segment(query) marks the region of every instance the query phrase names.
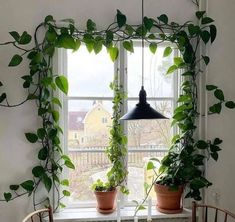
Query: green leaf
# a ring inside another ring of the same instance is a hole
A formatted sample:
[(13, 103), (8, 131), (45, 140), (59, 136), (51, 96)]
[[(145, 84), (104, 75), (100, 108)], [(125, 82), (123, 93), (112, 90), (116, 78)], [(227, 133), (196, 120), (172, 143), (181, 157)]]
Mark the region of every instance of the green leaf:
[(123, 43), (123, 47), (128, 51), (132, 52), (133, 53), (134, 52), (133, 43), (131, 40), (129, 41), (124, 41)]
[(66, 155), (62, 155), (61, 157), (65, 162), (66, 160), (71, 162), (71, 161), (70, 157)]
[(144, 23), (144, 24), (147, 30), (150, 31), (153, 26), (153, 20), (150, 18), (144, 17), (144, 21), (143, 19)]
[(218, 146), (211, 144), (210, 147), (210, 151), (214, 153), (215, 152), (217, 152), (221, 150)]
[(206, 65), (208, 65), (210, 61), (210, 58), (207, 56), (202, 56), (203, 59)]
[(62, 107), (62, 105), (59, 99), (55, 97), (52, 98), (52, 103), (57, 104), (61, 109)]
[(64, 164), (69, 168), (71, 169), (75, 169), (75, 167), (73, 163), (71, 161), (67, 160), (66, 160)]
[(62, 192), (64, 196), (68, 196), (66, 197), (70, 196), (70, 192), (66, 190), (63, 190)]
[(184, 62), (182, 58), (180, 57), (174, 57), (174, 63), (177, 67), (178, 66)]
[(9, 32), (12, 37), (18, 42), (20, 37), (19, 33), (15, 31), (11, 31), (13, 32)]
[(0, 87), (3, 86), (2, 82), (0, 80)]
[(44, 168), (41, 166), (37, 166), (32, 169), (32, 173), (34, 176), (35, 177), (41, 177), (45, 172)]
[(97, 30), (96, 29), (96, 24), (90, 19), (88, 19), (87, 24), (87, 31), (90, 32)]
[(67, 179), (65, 179), (61, 181), (61, 185), (65, 186), (69, 186), (69, 180)]
[(48, 174), (43, 174), (42, 179), (42, 181), (45, 187), (48, 192), (49, 193), (51, 189), (52, 185), (52, 179), (51, 178), (46, 175)]
[(169, 67), (166, 74), (168, 74), (172, 73), (179, 68), (175, 65), (173, 65)]
[(210, 33), (207, 31), (205, 30), (201, 32), (200, 35), (202, 39), (205, 44), (210, 40)]
[(190, 187), (193, 189), (200, 189), (204, 187), (205, 187), (205, 183), (203, 182), (204, 181), (199, 178), (197, 180), (197, 178), (191, 181), (193, 182), (190, 183)]
[(212, 18), (208, 17), (204, 17), (203, 19), (202, 17), (201, 24), (208, 24), (214, 22), (214, 20)]
[(149, 48), (152, 53), (155, 54), (157, 49), (157, 43), (153, 42), (151, 44), (150, 42)]
[(211, 156), (216, 162), (218, 159), (218, 153), (216, 152), (212, 153), (211, 152)]
[(58, 130), (56, 129), (50, 129), (48, 133), (49, 138), (52, 139), (56, 137), (58, 132)]
[(53, 110), (52, 112), (52, 116), (54, 121), (57, 122), (59, 121), (59, 112), (57, 110)]
[(7, 202), (11, 200), (12, 196), (12, 194), (10, 193), (4, 193), (4, 197), (6, 201)]
[(214, 143), (212, 144), (217, 145), (218, 145), (222, 143), (224, 141), (218, 138), (215, 138)]
[(46, 160), (46, 159), (48, 155), (48, 151), (46, 147), (45, 147), (41, 149), (40, 150), (38, 154), (38, 159), (41, 160)]
[(118, 48), (116, 47), (109, 47), (108, 50), (110, 57), (113, 62), (118, 58), (119, 52)]
[(170, 47), (166, 47), (163, 54), (163, 57), (165, 57), (169, 56), (172, 52), (172, 48)]
[(81, 41), (78, 39), (76, 39), (75, 42), (75, 46), (74, 51), (76, 51), (80, 48), (81, 44)]
[(147, 208), (145, 206), (141, 204), (141, 205), (138, 206), (138, 210), (145, 210)]
[(58, 88), (67, 95), (68, 91), (68, 81), (66, 77), (61, 75), (62, 76), (59, 76), (55, 78), (55, 82)]
[(34, 182), (31, 180), (26, 180), (28, 181), (24, 181), (24, 182), (20, 184), (21, 187), (27, 191), (31, 192), (32, 190), (33, 192), (34, 186)]
[(206, 89), (209, 91), (211, 91), (217, 89), (218, 87), (214, 85), (206, 85)]
[(196, 145), (197, 147), (197, 148), (201, 149), (205, 149), (208, 148), (208, 143), (202, 140), (199, 140)]
[(71, 36), (68, 34), (60, 34), (62, 35), (58, 36), (56, 44), (58, 48), (59, 47), (60, 48), (71, 49), (75, 50), (76, 49), (76, 45), (75, 41), (72, 36)]
[(215, 25), (211, 25), (209, 26), (210, 28), (211, 42), (212, 44), (216, 38), (217, 34), (217, 29)]
[(195, 13), (198, 19), (201, 19), (205, 13), (207, 11), (198, 11)]
[(45, 17), (44, 22), (44, 23), (53, 22), (54, 20), (52, 15), (49, 15)]
[(36, 134), (32, 133), (25, 133), (26, 139), (31, 143), (36, 143), (38, 139), (38, 136)]
[(209, 108), (209, 110), (210, 112), (220, 114), (222, 107), (221, 103), (216, 103), (218, 104), (215, 104)]
[(66, 206), (66, 205), (60, 202), (59, 204), (60, 208), (65, 208)]
[(54, 42), (56, 40), (57, 36), (57, 34), (55, 30), (54, 29), (50, 29), (46, 32), (45, 37), (48, 42)]
[(30, 35), (25, 31), (24, 31), (19, 40), (19, 44), (20, 44), (24, 45), (30, 43), (31, 39), (32, 39), (31, 35)]
[(43, 139), (45, 137), (46, 133), (45, 129), (44, 128), (40, 128), (37, 130), (37, 134), (38, 138)]
[(227, 101), (225, 104), (226, 107), (230, 109), (234, 109), (235, 107), (235, 102), (231, 101)]
[(200, 27), (198, 26), (192, 25), (194, 24), (189, 24), (188, 29), (190, 35), (193, 36), (194, 34), (198, 34), (200, 31)]
[(224, 101), (224, 94), (222, 90), (218, 89), (217, 88), (214, 92), (214, 96), (218, 99), (222, 101)]
[(160, 21), (166, 24), (168, 23), (168, 18), (166, 14), (164, 14), (160, 15), (159, 17), (157, 17), (159, 21)]
[(5, 100), (7, 96), (6, 97), (6, 93), (2, 93), (2, 95), (0, 97), (0, 103), (4, 101)]
[(187, 71), (181, 74), (183, 76), (193, 76), (195, 74), (193, 72)]
[(152, 161), (149, 161), (147, 164), (147, 170), (151, 170), (156, 168), (155, 167)]
[(11, 67), (17, 66), (21, 63), (23, 59), (20, 55), (17, 54), (13, 56), (9, 64), (7, 65)]
[(96, 54), (98, 54), (102, 49), (103, 44), (102, 41), (96, 41), (93, 48), (94, 48), (95, 55)]
[(120, 28), (126, 24), (126, 16), (123, 14), (122, 14), (120, 10), (117, 10), (117, 19), (118, 27)]
[(10, 190), (11, 190), (15, 191), (19, 189), (19, 185), (11, 185), (9, 186)]

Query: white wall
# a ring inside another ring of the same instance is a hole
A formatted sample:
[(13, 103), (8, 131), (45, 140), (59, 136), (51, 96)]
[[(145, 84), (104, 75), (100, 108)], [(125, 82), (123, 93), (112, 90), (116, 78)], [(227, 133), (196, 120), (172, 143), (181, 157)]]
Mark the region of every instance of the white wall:
[[(234, 212), (235, 212), (235, 194), (234, 190), (235, 186), (235, 175), (234, 171), (235, 167), (235, 163), (234, 159), (235, 155), (235, 141), (234, 143), (235, 135), (235, 110), (227, 110), (222, 111), (222, 115), (218, 116), (217, 115), (209, 117), (208, 126), (208, 136), (211, 138), (219, 137), (224, 140), (222, 147), (222, 151), (220, 152), (219, 159), (217, 163), (210, 161), (208, 167), (208, 175), (214, 185), (208, 192), (208, 202), (217, 204)], [(234, 85), (235, 81), (235, 61), (234, 56), (235, 46), (234, 37), (235, 33), (234, 26), (234, 18), (235, 4), (234, 0), (209, 0), (209, 15), (215, 19), (215, 22), (218, 28), (218, 37), (213, 46), (209, 49), (209, 53), (212, 62), (209, 66), (208, 83), (217, 85), (224, 90), (225, 95), (227, 99), (235, 100), (235, 89)], [(217, 200), (213, 196), (214, 192), (218, 192), (220, 196)], [(213, 101), (210, 96), (209, 102), (211, 105)]]
[[(83, 28), (86, 20), (90, 18), (96, 21), (98, 28), (103, 28), (112, 22), (117, 8), (127, 15), (129, 23), (139, 23), (141, 18), (140, 11), (141, 0), (76, 0), (42, 0), (38, 1), (32, 0), (23, 0), (19, 1), (11, 0), (7, 1), (1, 1), (0, 6), (1, 21), (0, 22), (0, 42), (7, 41), (10, 39), (8, 32), (14, 30), (21, 32), (25, 30), (32, 34), (37, 25), (42, 22), (45, 16), (49, 14), (53, 15), (55, 19), (72, 18), (76, 21), (77, 27)], [(38, 125), (38, 120), (35, 114), (36, 111), (34, 103), (30, 102), (21, 107), (13, 109), (0, 108), (0, 193), (4, 192), (7, 188), (9, 184), (15, 183), (30, 178), (31, 167), (36, 163), (34, 156), (40, 147), (30, 145), (24, 138), (24, 132), (36, 129)], [(234, 91), (233, 85), (234, 79), (232, 69), (235, 64), (233, 61), (233, 49), (235, 49), (232, 36), (228, 36), (233, 32), (232, 26), (234, 6), (233, 0), (222, 1), (218, 0), (210, 0), (210, 14), (216, 19), (219, 30), (219, 37), (215, 44), (211, 50), (212, 63), (210, 65), (209, 81), (217, 83), (222, 87), (226, 88), (225, 93), (231, 98)], [(211, 118), (209, 122), (209, 133), (210, 137), (219, 136), (225, 140), (219, 163), (220, 164), (209, 166), (209, 174), (218, 189), (227, 188), (223, 192), (221, 202), (229, 208), (233, 208), (232, 199), (228, 193), (234, 183), (229, 184), (227, 181), (231, 181), (230, 174), (235, 165), (232, 161), (234, 154), (233, 147), (232, 128), (234, 124), (233, 111), (227, 111), (221, 116)], [(24, 66), (8, 69), (7, 65), (15, 50), (10, 47), (0, 47), (0, 80), (5, 84), (9, 99), (13, 104), (25, 97), (25, 92), (21, 87), (20, 76), (27, 74), (27, 68)], [(145, 0), (145, 14), (149, 16), (156, 17), (163, 13), (167, 14), (175, 21), (184, 22), (192, 19), (195, 8), (190, 0)], [(28, 199), (24, 197), (10, 203), (0, 203), (0, 222), (20, 222), (22, 218), (30, 209), (31, 203)], [(221, 8), (223, 8), (223, 12), (220, 12)], [(224, 180), (226, 184), (224, 187)]]

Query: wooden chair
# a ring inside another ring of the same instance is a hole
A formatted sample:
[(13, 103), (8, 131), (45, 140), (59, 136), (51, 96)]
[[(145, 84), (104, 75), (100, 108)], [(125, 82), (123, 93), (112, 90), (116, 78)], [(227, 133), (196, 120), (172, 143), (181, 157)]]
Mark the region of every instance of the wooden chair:
[(48, 216), (49, 220), (47, 221), (52, 222), (53, 222), (53, 216), (52, 209), (50, 208), (44, 208), (46, 209), (41, 209), (33, 212), (28, 215), (24, 218), (22, 222), (40, 222), (44, 221), (41, 219), (47, 216)]
[[(203, 218), (202, 222), (212, 222), (211, 217), (209, 220), (209, 214), (211, 215), (212, 215), (213, 219), (214, 219), (213, 222), (227, 222), (227, 220), (231, 221), (235, 221), (235, 214), (232, 213), (224, 209), (223, 209), (213, 206), (205, 204), (199, 204), (194, 201), (192, 203), (192, 222), (196, 222), (197, 220), (197, 214), (196, 212), (198, 208), (202, 208), (203, 210)], [(214, 211), (214, 215), (213, 212), (208, 213), (210, 208), (212, 212), (213, 211)], [(198, 221), (200, 221), (199, 219)]]

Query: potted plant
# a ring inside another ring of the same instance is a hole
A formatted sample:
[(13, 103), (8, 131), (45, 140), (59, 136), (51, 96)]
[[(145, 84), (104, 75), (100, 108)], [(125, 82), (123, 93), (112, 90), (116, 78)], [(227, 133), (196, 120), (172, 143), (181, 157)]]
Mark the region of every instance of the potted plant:
[(119, 86), (117, 77), (110, 85), (111, 90), (112, 89), (114, 93), (113, 104), (112, 111), (113, 109), (112, 124), (110, 132), (109, 146), (107, 147), (105, 152), (111, 162), (112, 166), (106, 175), (107, 177), (107, 182), (105, 182), (100, 179), (93, 183), (92, 188), (94, 191), (98, 203), (97, 206), (97, 210), (102, 213), (110, 213), (114, 211), (115, 207), (114, 205), (116, 197), (117, 191), (117, 187), (119, 187), (121, 192), (127, 195), (129, 192), (125, 185), (125, 180), (128, 173), (126, 166), (126, 162), (125, 158), (127, 153), (127, 138), (124, 134), (123, 129), (119, 121), (121, 115), (120, 106), (124, 98), (124, 94), (121, 90), (121, 86)]

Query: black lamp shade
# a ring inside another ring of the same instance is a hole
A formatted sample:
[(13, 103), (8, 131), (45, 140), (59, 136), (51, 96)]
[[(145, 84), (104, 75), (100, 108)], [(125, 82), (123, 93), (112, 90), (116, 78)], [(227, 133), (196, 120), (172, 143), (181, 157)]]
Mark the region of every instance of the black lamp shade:
[(120, 120), (130, 120), (147, 119), (169, 119), (155, 110), (147, 103), (146, 98), (146, 91), (145, 91), (143, 86), (142, 85), (139, 95), (139, 102), (134, 109), (133, 109), (120, 118)]

